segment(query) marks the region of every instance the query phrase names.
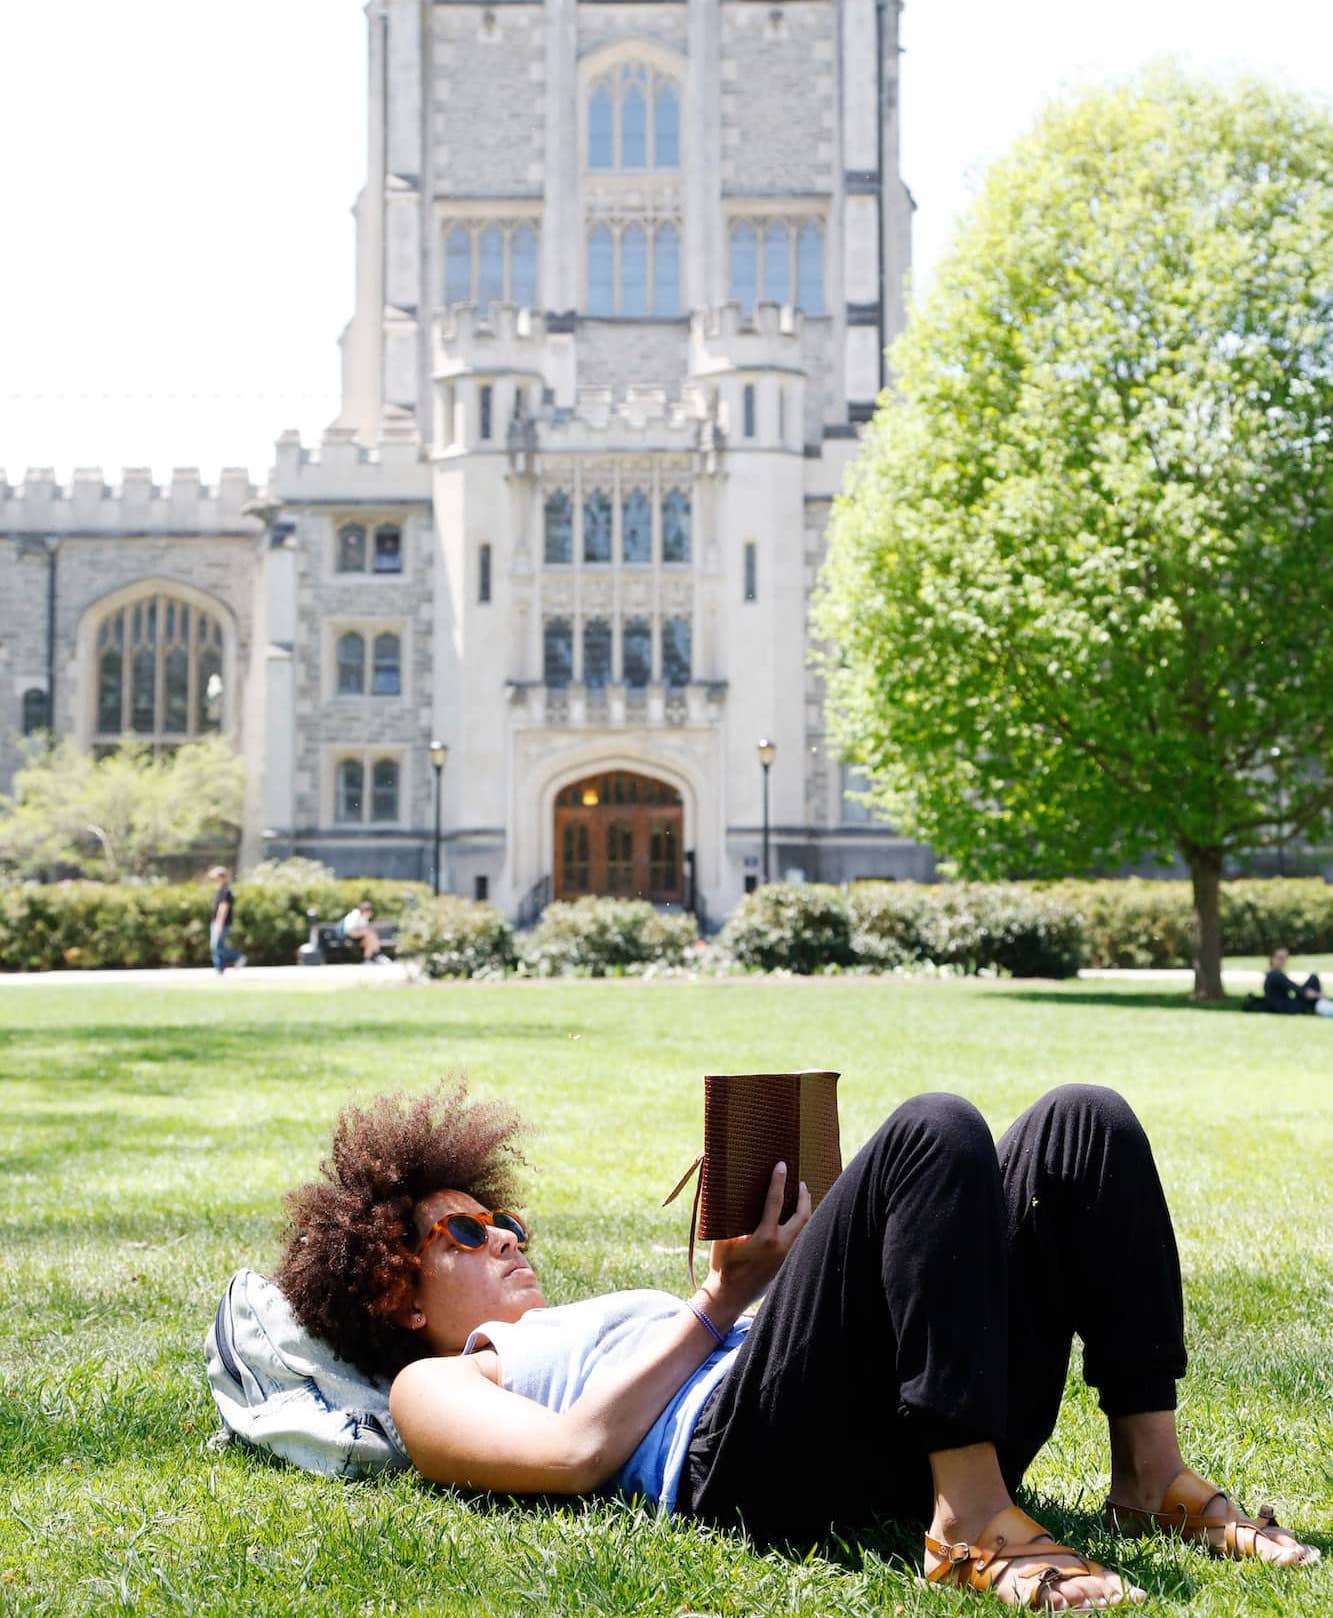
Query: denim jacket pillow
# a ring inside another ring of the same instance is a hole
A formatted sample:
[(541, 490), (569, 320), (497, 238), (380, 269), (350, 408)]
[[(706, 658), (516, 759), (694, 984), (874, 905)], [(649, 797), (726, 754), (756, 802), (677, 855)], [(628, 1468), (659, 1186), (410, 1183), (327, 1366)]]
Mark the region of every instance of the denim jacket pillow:
[(223, 1426), (215, 1442), (222, 1444), (238, 1439), (305, 1470), (327, 1476), (351, 1479), (409, 1465), (402, 1441), (389, 1414), (388, 1387), (363, 1375), (300, 1325), (284, 1295), (272, 1281), (243, 1268), (230, 1279), (204, 1343), (208, 1378)]

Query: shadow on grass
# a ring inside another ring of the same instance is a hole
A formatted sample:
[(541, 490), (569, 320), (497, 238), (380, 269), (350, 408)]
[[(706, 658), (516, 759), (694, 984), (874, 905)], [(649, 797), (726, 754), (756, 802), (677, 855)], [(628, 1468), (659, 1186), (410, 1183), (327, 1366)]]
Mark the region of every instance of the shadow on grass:
[(1065, 989), (1053, 988), (1005, 988), (1006, 999), (1045, 1004), (1059, 1004), (1075, 1006), (1107, 1006), (1119, 1009), (1181, 1010), (1223, 1014), (1242, 1012), (1244, 1003), (1241, 997), (1230, 997), (1219, 1002), (1200, 1002), (1192, 1000), (1188, 993), (1178, 990), (1144, 990), (1132, 987), (1097, 989), (1091, 988)]

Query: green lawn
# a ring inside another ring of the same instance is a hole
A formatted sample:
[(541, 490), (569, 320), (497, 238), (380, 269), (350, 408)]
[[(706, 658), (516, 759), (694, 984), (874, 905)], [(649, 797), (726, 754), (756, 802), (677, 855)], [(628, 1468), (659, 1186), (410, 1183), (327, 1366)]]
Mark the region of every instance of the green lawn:
[[(1160, 985), (1095, 982), (1057, 986), (887, 981), (517, 984), (303, 991), (233, 982), (156, 991), (86, 984), (0, 989), (0, 1220), (0, 1614), (272, 1614), (969, 1613), (976, 1600), (917, 1589), (915, 1537), (889, 1537), (832, 1561), (757, 1557), (736, 1539), (657, 1521), (619, 1504), (549, 1508), (468, 1503), (405, 1478), (355, 1485), (324, 1482), (205, 1444), (215, 1425), (199, 1348), (225, 1278), (239, 1263), (272, 1264), (284, 1188), (314, 1171), (336, 1108), (349, 1097), (465, 1071), (481, 1093), (504, 1092), (530, 1117), (537, 1257), (551, 1302), (623, 1285), (684, 1288), (687, 1205), (657, 1206), (696, 1149), (703, 1071), (829, 1066), (842, 1070), (845, 1147), (854, 1148), (897, 1100), (928, 1087), (966, 1092), (997, 1129), (1049, 1085), (1075, 1079), (1111, 1084), (1128, 1096), (1152, 1134), (1181, 1237), (1194, 1351), (1180, 1416), (1193, 1462), (1311, 1533), (1327, 1558), (1317, 1573), (1237, 1569), (1169, 1544), (1115, 1546), (1095, 1525), (1108, 1467), (1100, 1417), (1075, 1377), (1060, 1428), (1030, 1480), (1050, 1525), (1128, 1570), (1154, 1595), (1148, 1613), (1325, 1615), (1333, 1608), (1333, 1340), (1330, 1333), (1333, 1024), (1192, 1009)], [(1108, 1308), (1132, 1308), (1134, 1255), (1126, 1252), (1121, 1272), (1104, 1278)]]

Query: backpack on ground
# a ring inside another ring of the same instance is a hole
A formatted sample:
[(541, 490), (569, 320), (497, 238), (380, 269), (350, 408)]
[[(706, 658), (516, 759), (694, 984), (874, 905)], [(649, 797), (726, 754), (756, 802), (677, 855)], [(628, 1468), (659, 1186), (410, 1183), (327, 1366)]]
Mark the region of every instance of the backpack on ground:
[(209, 1383), (223, 1424), (216, 1442), (242, 1441), (305, 1470), (327, 1476), (350, 1479), (410, 1464), (389, 1412), (388, 1387), (363, 1375), (300, 1325), (277, 1284), (248, 1269), (240, 1269), (229, 1281), (204, 1344)]

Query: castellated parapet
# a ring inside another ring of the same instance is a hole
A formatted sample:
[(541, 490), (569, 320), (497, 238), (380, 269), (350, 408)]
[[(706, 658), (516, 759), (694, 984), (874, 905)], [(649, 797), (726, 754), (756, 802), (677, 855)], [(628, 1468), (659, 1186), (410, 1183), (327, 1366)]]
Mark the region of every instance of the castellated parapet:
[(448, 379), (473, 374), (508, 374), (542, 377), (547, 345), (546, 321), (542, 312), (505, 303), (493, 304), (489, 321), (473, 303), (455, 304), (435, 322), (434, 371), (437, 379)]
[(372, 449), (358, 442), (353, 428), (327, 428), (318, 447), (305, 447), (297, 430), (284, 432), (276, 442), (272, 492), (275, 499), (285, 502), (353, 505), (359, 502), (397, 503), (429, 500), (430, 474), (410, 415), (386, 412), (378, 445)]
[(122, 536), (229, 537), (258, 535), (262, 524), (245, 510), (259, 492), (245, 469), (224, 468), (216, 486), (206, 486), (196, 468), (176, 468), (169, 483), (158, 486), (147, 468), (126, 468), (115, 485), (100, 468), (77, 469), (68, 485), (58, 483), (51, 469), (28, 469), (19, 485), (11, 485), (0, 471), (0, 533), (12, 535), (35, 534), (74, 537)]
[(803, 312), (773, 303), (758, 303), (752, 319), (745, 319), (738, 304), (731, 302), (696, 314), (691, 318), (689, 360), (692, 377), (712, 377), (724, 372), (775, 370), (803, 373), (802, 348)]

